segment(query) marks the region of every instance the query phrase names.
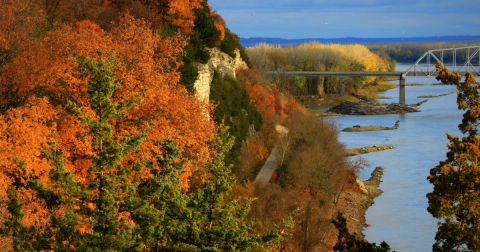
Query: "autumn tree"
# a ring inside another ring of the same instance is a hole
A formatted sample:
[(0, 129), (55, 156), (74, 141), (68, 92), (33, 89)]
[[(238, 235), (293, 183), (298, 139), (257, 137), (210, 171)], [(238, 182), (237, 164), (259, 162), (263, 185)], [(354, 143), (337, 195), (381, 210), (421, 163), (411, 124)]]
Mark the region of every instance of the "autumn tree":
[(271, 89), (272, 84), (258, 73), (256, 69), (239, 69), (237, 74), (237, 78), (238, 82), (242, 84), (246, 89), (250, 97), (251, 103), (258, 109), (265, 121), (266, 120), (271, 120), (275, 113), (275, 98)]
[(287, 103), (284, 105), (283, 112), (287, 114), (290, 114), (300, 109), (301, 108), (300, 104), (297, 103), (295, 99), (291, 98), (293, 99), (289, 99)]
[(262, 126), (263, 120), (262, 116), (256, 107), (252, 104), (248, 93), (245, 87), (243, 87), (233, 78), (227, 75), (223, 76), (215, 70), (211, 85), (210, 96), (210, 100), (217, 104), (214, 113), (214, 120), (218, 123), (224, 121), (226, 125), (230, 127), (229, 131), (231, 135), (235, 137), (236, 141), (232, 151), (231, 157), (233, 162), (234, 152), (240, 149), (243, 141), (246, 140), (250, 130), (250, 125), (254, 125), (254, 129), (259, 130)]
[[(1, 78), (12, 85), (14, 93), (23, 99), (16, 108), (9, 108), (0, 118), (0, 153), (0, 211), (3, 216), (6, 211), (5, 201), (8, 187), (16, 187), (18, 200), (28, 206), (21, 221), (25, 225), (41, 228), (48, 219), (48, 212), (44, 204), (29, 187), (25, 187), (26, 178), (19, 166), (15, 164), (17, 160), (24, 160), (24, 167), (27, 172), (35, 171), (35, 176), (49, 187), (49, 172), (53, 166), (42, 154), (42, 148), (52, 141), (52, 135), (56, 135), (57, 147), (62, 154), (66, 171), (71, 172), (75, 178), (87, 183), (92, 179), (88, 171), (92, 164), (92, 160), (88, 158), (94, 151), (92, 140), (89, 130), (69, 107), (69, 101), (74, 103), (79, 110), (86, 115), (97, 116), (91, 107), (88, 90), (88, 78), (84, 75), (76, 58), (89, 56), (99, 61), (98, 50), (103, 51), (106, 56), (115, 53), (117, 62), (114, 77), (119, 86), (115, 91), (111, 99), (117, 103), (122, 103), (142, 93), (141, 99), (125, 111), (125, 116), (114, 120), (112, 131), (114, 138), (119, 139), (133, 132), (142, 132), (149, 127), (148, 138), (140, 144), (139, 148), (143, 154), (155, 161), (152, 151), (161, 153), (161, 147), (155, 139), (173, 139), (177, 148), (183, 149), (182, 158), (189, 159), (182, 168), (180, 184), (183, 189), (188, 190), (188, 179), (192, 172), (215, 156), (215, 151), (209, 144), (216, 130), (215, 122), (208, 117), (212, 107), (187, 92), (183, 86), (176, 85), (179, 79), (178, 67), (181, 63), (177, 61), (185, 41), (180, 37), (163, 38), (151, 30), (148, 23), (127, 15), (108, 33), (92, 22), (88, 21), (79, 22), (75, 27), (60, 25), (45, 34), (36, 47), (30, 47), (19, 53), (15, 60), (6, 64)], [(137, 152), (131, 152), (124, 160), (124, 165), (141, 161), (141, 155)], [(150, 172), (147, 168), (138, 176), (149, 177)]]
[(133, 106), (137, 97), (133, 97), (121, 103), (112, 100), (113, 93), (119, 88), (119, 84), (115, 80), (115, 69), (117, 65), (115, 54), (109, 55), (107, 59), (102, 59), (102, 52), (98, 63), (88, 56), (77, 58), (82, 75), (90, 77), (88, 81), (88, 92), (94, 116), (85, 114), (71, 101), (68, 106), (87, 127), (92, 138), (92, 154), (89, 158), (92, 164), (88, 171), (90, 179), (89, 184), (82, 183), (82, 178), (75, 178), (73, 173), (66, 170), (63, 154), (55, 142), (50, 143), (51, 147), (44, 150), (44, 155), (52, 162), (54, 167), (50, 170), (47, 183), (40, 181), (34, 171), (28, 172), (20, 161), (19, 165), (25, 179), (25, 187), (29, 188), (36, 192), (37, 198), (44, 201), (49, 213), (40, 233), (35, 226), (24, 225), (22, 220), (24, 216), (24, 204), (17, 198), (15, 188), (10, 188), (9, 194), (8, 209), (11, 215), (5, 222), (5, 228), (0, 231), (5, 235), (12, 235), (15, 250), (20, 251), (58, 250), (65, 251), (90, 248), (101, 251), (118, 251), (135, 250), (139, 248), (134, 239), (130, 238), (134, 226), (127, 221), (131, 213), (118, 208), (124, 202), (123, 198), (130, 196), (133, 192), (125, 182), (129, 181), (132, 172), (139, 171), (145, 166), (145, 162), (138, 162), (128, 166), (121, 165), (123, 159), (133, 152), (138, 150), (139, 144), (148, 136), (142, 132), (133, 132), (118, 139), (114, 138), (112, 122), (125, 116), (128, 109)]
[[(154, 141), (160, 148), (159, 153), (150, 148), (151, 156), (143, 155), (140, 146), (149, 136), (150, 127), (140, 128), (122, 136), (114, 136), (114, 122), (127, 116), (128, 110), (140, 101), (145, 94), (141, 92), (119, 103), (113, 99), (122, 82), (117, 80), (115, 74), (118, 62), (114, 51), (109, 56), (100, 51), (97, 59), (89, 56), (77, 57), (80, 73), (88, 82), (87, 92), (93, 114), (86, 114), (73, 102), (68, 102), (68, 107), (87, 129), (87, 136), (91, 136), (92, 154), (86, 157), (91, 165), (87, 171), (88, 182), (65, 168), (65, 157), (54, 141), (42, 152), (54, 166), (49, 172), (47, 181), (40, 181), (33, 170), (28, 172), (22, 161), (16, 162), (23, 172), (24, 186), (34, 191), (38, 199), (42, 200), (48, 210), (47, 220), (40, 229), (23, 223), (25, 207), (17, 196), (15, 188), (10, 188), (7, 204), (10, 216), (6, 218), (5, 227), (0, 230), (0, 234), (13, 236), (14, 249), (20, 251), (58, 250), (65, 251), (89, 250), (108, 251), (133, 251), (137, 250), (162, 251), (170, 249), (220, 251), (245, 251), (264, 246), (282, 237), (279, 232), (273, 231), (261, 236), (253, 232), (251, 223), (244, 223), (252, 199), (237, 199), (231, 202), (224, 201), (236, 182), (231, 175), (231, 166), (225, 165), (224, 160), (234, 142), (227, 132), (228, 128), (223, 127), (211, 143), (217, 154), (206, 166), (207, 170), (205, 181), (197, 190), (189, 192), (183, 189), (181, 181), (186, 161), (171, 140)], [(125, 162), (133, 152), (141, 157), (134, 162)], [(292, 219), (286, 219), (281, 229), (292, 228)], [(140, 176), (144, 170), (149, 170), (148, 176)], [(149, 124), (149, 118), (144, 119)]]
[(450, 142), (447, 146), (449, 150), (446, 155), (447, 159), (431, 170), (428, 179), (434, 186), (433, 192), (426, 194), (429, 201), (428, 211), (436, 218), (443, 219), (439, 224), (439, 228), (435, 237), (436, 242), (433, 246), (433, 251), (478, 251), (480, 247), (480, 200), (480, 189), (480, 170), (479, 166), (480, 146), (480, 139), (478, 135), (478, 129), (480, 112), (479, 107), (480, 95), (478, 83), (469, 71), (466, 75), (465, 82), (460, 82), (460, 78), (457, 72), (452, 74), (438, 62), (437, 64), (438, 80), (450, 84), (456, 84), (459, 92), (457, 98), (458, 108), (465, 111), (462, 122), (458, 127), (465, 136), (461, 138), (447, 134)]
[(437, 62), (435, 66), (437, 70), (438, 76), (435, 78), (445, 84), (452, 84), (459, 85), (460, 81), (462, 77), (458, 74), (458, 71), (454, 71), (456, 72), (452, 74), (448, 69), (439, 62)]
[(228, 128), (222, 127), (219, 131), (219, 135), (214, 139), (213, 144), (217, 149), (218, 154), (214, 160), (207, 165), (207, 177), (205, 182), (199, 190), (190, 195), (186, 207), (172, 209), (171, 215), (178, 223), (175, 228), (170, 230), (172, 239), (182, 244), (188, 244), (188, 248), (207, 251), (247, 251), (260, 248), (267, 249), (270, 244), (281, 241), (283, 236), (288, 236), (288, 231), (293, 228), (293, 216), (286, 217), (274, 229), (259, 235), (253, 228), (254, 223), (245, 221), (250, 209), (250, 205), (253, 199), (245, 198), (237, 198), (230, 202), (226, 200), (236, 182), (231, 175), (232, 165), (225, 165), (224, 161), (233, 145), (233, 139), (229, 138)]
[[(325, 77), (319, 78), (307, 77), (300, 87), (295, 82), (295, 78), (289, 77), (284, 74), (285, 71), (293, 70), (302, 71), (385, 71), (391, 68), (389, 63), (372, 52), (364, 45), (353, 45), (325, 44), (314, 42), (300, 44), (292, 47), (285, 47), (268, 45), (263, 43), (247, 49), (249, 56), (255, 64), (256, 69), (261, 72), (268, 71), (276, 71), (277, 77), (276, 81), (277, 87), (280, 91), (288, 90), (292, 94), (301, 95), (336, 94), (340, 93), (339, 85), (342, 79), (335, 77)], [(354, 81), (347, 83), (347, 88), (354, 92), (360, 88), (366, 83), (374, 81), (374, 78), (356, 78)]]
[(17, 106), (22, 102), (22, 98), (16, 94), (14, 85), (1, 76), (5, 71), (4, 66), (12, 61), (21, 53), (35, 46), (37, 40), (34, 35), (41, 33), (44, 22), (43, 13), (34, 1), (25, 1), (1, 0), (0, 3), (0, 113), (3, 113), (10, 108)]
[(301, 110), (291, 112), (284, 122), (289, 131), (288, 136), (280, 140), (277, 145), (280, 150), (279, 157), (279, 163), (283, 158), (283, 164), (276, 171), (278, 178), (276, 182), (263, 186), (257, 184), (254, 188), (254, 196), (258, 198), (253, 204), (250, 218), (256, 222), (260, 231), (287, 215), (297, 207), (301, 209), (295, 220), (299, 221), (295, 228), (292, 239), (286, 240), (281, 243), (279, 250), (290, 251), (315, 251), (332, 249), (336, 241), (335, 229), (330, 219), (334, 218), (339, 206), (339, 199), (345, 197), (345, 192), (354, 193), (356, 183), (354, 179), (365, 163), (360, 160), (350, 163), (345, 160), (344, 147), (338, 140), (338, 130), (335, 124), (331, 121), (319, 119), (313, 120), (312, 116)]

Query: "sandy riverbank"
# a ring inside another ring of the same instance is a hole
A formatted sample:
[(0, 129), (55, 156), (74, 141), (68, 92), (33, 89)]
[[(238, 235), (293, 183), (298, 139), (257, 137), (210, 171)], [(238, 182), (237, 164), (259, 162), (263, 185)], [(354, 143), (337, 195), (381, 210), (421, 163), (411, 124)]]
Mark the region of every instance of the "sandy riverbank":
[(376, 145), (372, 146), (357, 148), (346, 149), (346, 155), (349, 156), (354, 156), (359, 154), (363, 154), (373, 152), (391, 149), (393, 149), (396, 147), (389, 145)]
[(452, 91), (454, 92), (446, 93), (442, 94), (437, 96), (431, 95), (418, 96), (417, 98), (433, 98), (445, 96), (452, 94), (455, 94), (459, 92), (460, 91)]
[(393, 127), (383, 126), (371, 126), (373, 125), (367, 126), (363, 126), (357, 125), (350, 127), (349, 127), (342, 129), (342, 131), (347, 132), (355, 132), (374, 131), (389, 130), (393, 130), (398, 129), (400, 120), (398, 120)]
[(390, 130), (394, 130), (398, 128), (395, 127), (381, 126), (357, 126), (359, 127), (354, 126), (352, 127), (348, 127), (342, 130), (342, 131), (347, 132), (354, 132), (373, 131)]

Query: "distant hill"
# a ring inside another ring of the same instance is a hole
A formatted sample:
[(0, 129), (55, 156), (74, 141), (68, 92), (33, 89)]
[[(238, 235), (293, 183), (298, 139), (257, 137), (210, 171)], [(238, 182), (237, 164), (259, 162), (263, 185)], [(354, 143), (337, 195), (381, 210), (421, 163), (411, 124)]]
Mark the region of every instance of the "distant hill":
[(467, 41), (471, 42), (478, 41), (480, 42), (480, 35), (469, 35), (465, 36), (444, 36), (426, 37), (388, 38), (358, 38), (354, 37), (338, 38), (315, 38), (293, 39), (269, 38), (258, 37), (254, 38), (240, 38), (241, 45), (245, 47), (249, 47), (254, 46), (259, 43), (263, 43), (279, 45), (285, 46), (294, 45), (305, 42), (316, 41), (322, 43), (374, 43), (397, 42), (429, 42), (452, 41)]

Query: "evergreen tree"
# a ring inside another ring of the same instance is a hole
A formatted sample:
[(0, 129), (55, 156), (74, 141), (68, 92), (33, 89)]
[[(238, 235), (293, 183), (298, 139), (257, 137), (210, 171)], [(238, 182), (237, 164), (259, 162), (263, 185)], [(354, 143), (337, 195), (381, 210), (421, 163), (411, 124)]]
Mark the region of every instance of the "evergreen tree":
[[(225, 202), (226, 198), (237, 181), (231, 175), (231, 165), (225, 165), (224, 160), (232, 146), (234, 141), (229, 135), (227, 127), (220, 127), (219, 134), (213, 142), (218, 154), (216, 158), (206, 167), (208, 176), (204, 184), (199, 189), (188, 196), (187, 204), (180, 207), (171, 204), (167, 209), (169, 217), (165, 224), (170, 223), (172, 227), (168, 231), (168, 236), (184, 251), (248, 251), (257, 248), (261, 248), (269, 244), (281, 240), (281, 235), (277, 232), (272, 231), (264, 236), (257, 235), (252, 228), (254, 223), (246, 221), (252, 199), (238, 199), (231, 202)], [(282, 229), (293, 229), (293, 217), (283, 221)], [(173, 247), (163, 247), (162, 249), (173, 249)]]
[(184, 49), (184, 51), (185, 55), (184, 55), (182, 60), (183, 64), (179, 67), (179, 71), (181, 75), (179, 83), (184, 86), (185, 86), (187, 90), (190, 94), (194, 92), (194, 84), (198, 77), (198, 70), (196, 66), (194, 64), (194, 53), (195, 53), (191, 44), (188, 44)]
[(249, 127), (253, 124), (256, 130), (260, 129), (263, 123), (263, 119), (262, 116), (256, 107), (250, 102), (250, 98), (247, 90), (243, 87), (233, 78), (227, 75), (223, 76), (216, 71), (215, 70), (211, 85), (210, 100), (216, 102), (217, 106), (214, 112), (214, 119), (219, 125), (223, 121), (230, 129), (229, 131), (231, 135), (235, 137), (236, 142), (233, 148), (234, 151), (239, 149), (242, 143), (246, 138), (249, 131)]
[[(73, 174), (65, 169), (64, 162), (61, 151), (57, 149), (56, 143), (52, 143), (49, 149), (45, 148), (44, 154), (55, 165), (48, 175), (52, 186), (48, 188), (31, 174), (25, 174), (28, 179), (28, 186), (35, 190), (39, 199), (43, 199), (50, 214), (50, 221), (46, 223), (43, 232), (31, 228), (23, 227), (20, 221), (22, 217), (21, 208), (22, 204), (15, 198), (15, 192), (11, 191), (9, 195), (9, 210), (13, 217), (6, 220), (5, 224), (6, 228), (0, 231), (5, 234), (13, 231), (15, 249), (19, 251), (36, 251), (43, 250), (68, 251), (72, 250), (107, 251), (130, 251), (139, 249), (139, 244), (132, 232), (136, 227), (127, 223), (125, 218), (121, 218), (118, 202), (123, 193), (129, 193), (128, 186), (129, 176), (133, 170), (141, 170), (145, 164), (139, 163), (135, 164), (130, 167), (124, 167), (121, 163), (124, 158), (136, 150), (139, 145), (147, 135), (143, 133), (134, 133), (127, 135), (120, 139), (113, 139), (112, 121), (124, 117), (127, 109), (131, 107), (138, 97), (133, 98), (122, 103), (115, 103), (110, 98), (119, 87), (115, 82), (115, 76), (114, 72), (117, 62), (114, 54), (110, 55), (107, 59), (103, 59), (103, 54), (99, 52), (99, 63), (89, 57), (77, 59), (78, 66), (85, 77), (89, 76), (88, 87), (88, 93), (90, 97), (90, 107), (95, 112), (95, 116), (87, 116), (72, 103), (69, 104), (70, 110), (82, 120), (83, 124), (87, 125), (93, 138), (94, 153), (91, 158), (93, 164), (88, 171), (91, 177), (90, 181), (86, 184), (76, 180)], [(17, 233), (13, 230), (24, 230)]]
[(202, 7), (194, 10), (196, 18), (194, 21), (195, 26), (194, 27), (194, 31), (198, 34), (199, 38), (207, 47), (212, 48), (216, 46), (220, 43), (220, 39), (221, 33), (215, 26), (215, 24), (210, 12), (210, 8), (207, 1), (204, 1), (201, 3)]
[(192, 48), (193, 52), (192, 56), (194, 60), (206, 64), (210, 58), (210, 54), (206, 47), (211, 48), (215, 47), (220, 44), (221, 31), (216, 28), (215, 24), (210, 12), (210, 8), (206, 0), (200, 4), (203, 7), (194, 9), (195, 16), (193, 32), (194, 32), (190, 37), (189, 44)]
[[(43, 153), (55, 165), (48, 176), (51, 186), (47, 186), (23, 169), (27, 181), (26, 185), (35, 191), (38, 198), (43, 200), (50, 214), (48, 221), (41, 230), (23, 225), (22, 203), (17, 199), (14, 188), (9, 191), (8, 209), (11, 215), (5, 222), (0, 234), (13, 236), (15, 251), (37, 251), (42, 250), (67, 251), (245, 251), (264, 246), (281, 239), (279, 232), (271, 232), (263, 236), (252, 232), (252, 223), (246, 222), (246, 216), (249, 210), (251, 199), (242, 199), (226, 202), (226, 197), (231, 191), (235, 181), (231, 176), (231, 167), (224, 164), (224, 160), (233, 143), (225, 127), (220, 127), (220, 131), (212, 144), (217, 150), (217, 156), (207, 167), (206, 180), (194, 191), (188, 192), (182, 189), (180, 181), (186, 160), (182, 158), (182, 151), (170, 140), (155, 141), (161, 148), (161, 153), (151, 153), (156, 160), (149, 160), (137, 148), (147, 137), (148, 128), (131, 133), (119, 138), (112, 136), (114, 121), (126, 117), (127, 112), (141, 97), (141, 93), (122, 103), (113, 102), (111, 98), (119, 87), (115, 80), (116, 57), (114, 53), (108, 57), (99, 52), (98, 60), (88, 57), (77, 59), (78, 66), (84, 77), (88, 79), (88, 93), (90, 97), (90, 107), (95, 115), (86, 115), (71, 102), (69, 106), (70, 111), (81, 119), (88, 128), (95, 151), (91, 157), (92, 165), (88, 171), (90, 178), (87, 183), (75, 178), (75, 174), (66, 170), (62, 153), (54, 142)], [(124, 162), (126, 157), (134, 152), (143, 158), (136, 162)], [(292, 228), (293, 222), (291, 217), (280, 228), (287, 229)], [(148, 176), (140, 176), (144, 170), (148, 170)]]

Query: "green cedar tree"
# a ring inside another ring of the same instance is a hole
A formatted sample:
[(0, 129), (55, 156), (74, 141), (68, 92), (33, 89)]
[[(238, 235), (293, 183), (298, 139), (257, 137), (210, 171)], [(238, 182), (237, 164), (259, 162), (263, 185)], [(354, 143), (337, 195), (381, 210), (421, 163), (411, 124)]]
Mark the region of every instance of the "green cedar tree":
[(227, 75), (223, 76), (216, 71), (215, 71), (211, 86), (210, 96), (210, 100), (215, 102), (217, 106), (214, 112), (214, 120), (219, 124), (223, 122), (231, 129), (229, 131), (236, 141), (232, 151), (238, 150), (241, 146), (241, 142), (245, 140), (249, 132), (249, 127), (253, 124), (256, 130), (260, 129), (263, 123), (263, 119), (262, 116), (256, 107), (250, 102), (250, 98), (247, 90), (243, 87), (233, 78)]
[[(138, 147), (147, 136), (148, 128), (119, 138), (113, 137), (113, 122), (126, 116), (126, 111), (141, 98), (140, 94), (122, 103), (113, 102), (111, 97), (119, 87), (115, 80), (116, 54), (106, 57), (100, 52), (99, 63), (90, 57), (78, 58), (77, 62), (83, 76), (88, 79), (88, 91), (91, 109), (95, 112), (95, 116), (84, 115), (73, 103), (68, 104), (70, 111), (77, 115), (88, 128), (96, 151), (91, 157), (92, 165), (88, 171), (92, 179), (87, 183), (75, 180), (75, 175), (65, 169), (62, 153), (54, 142), (43, 153), (54, 165), (49, 175), (51, 186), (47, 187), (32, 175), (23, 170), (27, 178), (27, 186), (35, 190), (38, 198), (43, 200), (50, 213), (49, 220), (41, 230), (23, 225), (22, 203), (18, 201), (14, 189), (10, 189), (7, 203), (10, 216), (5, 221), (0, 233), (13, 237), (15, 251), (35, 251), (44, 250), (67, 251), (179, 251), (245, 251), (265, 247), (282, 239), (282, 232), (272, 231), (262, 236), (253, 232), (252, 225), (246, 218), (252, 199), (239, 199), (227, 202), (227, 197), (236, 181), (231, 175), (231, 166), (224, 165), (224, 159), (235, 141), (229, 136), (227, 127), (220, 126), (219, 133), (211, 144), (217, 149), (217, 156), (207, 167), (207, 178), (195, 191), (186, 192), (181, 188), (180, 179), (184, 171), (183, 166), (186, 160), (181, 158), (182, 151), (176, 147), (172, 141), (166, 140), (156, 142), (161, 147), (162, 153), (152, 153), (157, 162), (143, 158), (136, 162), (124, 164), (123, 160), (134, 151), (144, 158)], [(282, 222), (281, 230), (290, 230), (293, 226), (293, 215)], [(147, 177), (137, 176), (143, 169), (149, 169), (151, 175)]]

